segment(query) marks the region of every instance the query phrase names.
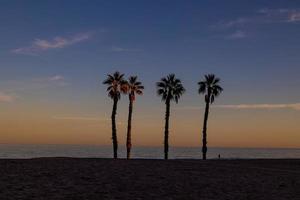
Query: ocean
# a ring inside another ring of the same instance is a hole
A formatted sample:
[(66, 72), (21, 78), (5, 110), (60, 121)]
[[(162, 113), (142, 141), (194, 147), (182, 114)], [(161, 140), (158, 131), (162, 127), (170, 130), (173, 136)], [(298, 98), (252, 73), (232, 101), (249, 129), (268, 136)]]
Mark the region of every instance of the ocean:
[[(66, 157), (89, 158), (112, 158), (112, 146), (83, 145), (18, 145), (0, 144), (0, 158), (27, 158), (50, 157)], [(207, 157), (210, 159), (217, 159), (219, 154), (224, 159), (262, 159), (266, 158), (271, 159), (295, 159), (300, 158), (300, 149), (298, 148), (248, 148), (217, 148), (213, 147), (208, 149)], [(169, 159), (200, 159), (202, 155), (201, 152), (201, 147), (170, 147), (169, 154)], [(132, 152), (132, 158), (153, 159), (163, 159), (163, 147), (133, 147)], [(126, 149), (123, 147), (119, 147), (118, 156), (123, 159), (126, 155)]]

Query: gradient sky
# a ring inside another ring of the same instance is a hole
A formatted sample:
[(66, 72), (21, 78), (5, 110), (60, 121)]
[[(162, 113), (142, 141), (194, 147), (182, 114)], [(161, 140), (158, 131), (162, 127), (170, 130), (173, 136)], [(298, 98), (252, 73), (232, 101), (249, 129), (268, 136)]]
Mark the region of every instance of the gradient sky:
[[(175, 146), (199, 146), (201, 142), (201, 131), (203, 122), (204, 102), (203, 96), (197, 94), (197, 81), (202, 80), (205, 73), (214, 73), (221, 78), (224, 91), (212, 107), (209, 119), (208, 135), (208, 145), (223, 147), (300, 147), (300, 36), (300, 2), (289, 0), (247, 0), (167, 1), (82, 1), (77, 0), (25, 1), (1, 0), (0, 6), (0, 143), (19, 144), (92, 144), (111, 145), (111, 129), (110, 118), (112, 103), (106, 93), (106, 89), (102, 82), (108, 73), (118, 70), (128, 75), (138, 75), (145, 86), (145, 94), (137, 99), (134, 106), (133, 125), (133, 145), (162, 146), (165, 107), (155, 92), (155, 82), (169, 73), (175, 73), (177, 77), (181, 78), (187, 91), (178, 104), (171, 104), (170, 143)], [(117, 114), (119, 140), (121, 145), (125, 143), (128, 97), (122, 97)]]

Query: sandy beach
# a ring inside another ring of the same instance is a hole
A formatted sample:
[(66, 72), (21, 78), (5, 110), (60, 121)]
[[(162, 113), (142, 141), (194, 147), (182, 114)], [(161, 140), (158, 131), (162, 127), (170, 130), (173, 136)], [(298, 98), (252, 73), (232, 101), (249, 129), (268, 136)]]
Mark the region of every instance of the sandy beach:
[(58, 199), (81, 200), (116, 199), (208, 199), (235, 199), (239, 200), (246, 199), (253, 199), (296, 200), (300, 199), (300, 160), (209, 160), (205, 161), (197, 160), (125, 160), (97, 159), (51, 158), (0, 160), (0, 200), (33, 199), (53, 200)]

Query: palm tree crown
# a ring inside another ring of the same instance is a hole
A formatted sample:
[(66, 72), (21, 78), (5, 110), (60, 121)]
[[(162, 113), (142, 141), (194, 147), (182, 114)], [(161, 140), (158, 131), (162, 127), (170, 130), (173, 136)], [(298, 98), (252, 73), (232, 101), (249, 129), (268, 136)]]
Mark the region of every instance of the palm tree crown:
[(130, 76), (127, 83), (127, 89), (126, 87), (127, 92), (130, 96), (131, 100), (135, 101), (135, 94), (142, 95), (143, 93), (143, 91), (144, 87), (141, 82), (137, 81), (137, 76)]
[(205, 81), (202, 81), (198, 82), (199, 88), (198, 93), (201, 94), (205, 94), (205, 101), (208, 101), (211, 105), (214, 101), (215, 97), (218, 97), (223, 90), (223, 88), (219, 85), (218, 84), (220, 81), (220, 79), (214, 76), (216, 75), (213, 74), (207, 74), (209, 75), (205, 75)]
[(157, 89), (158, 87), (157, 93), (160, 97), (161, 96), (163, 101), (169, 100), (171, 101), (175, 101), (177, 104), (179, 99), (185, 91), (180, 79), (175, 78), (175, 74), (171, 74), (166, 77), (162, 78), (160, 82), (157, 82)]
[(108, 76), (106, 80), (103, 81), (103, 84), (108, 85), (107, 89), (108, 95), (109, 97), (113, 99), (115, 98), (120, 99), (121, 95), (121, 91), (122, 93), (126, 93), (126, 82), (124, 79), (124, 74), (120, 74), (117, 70), (113, 75), (108, 74), (107, 76)]

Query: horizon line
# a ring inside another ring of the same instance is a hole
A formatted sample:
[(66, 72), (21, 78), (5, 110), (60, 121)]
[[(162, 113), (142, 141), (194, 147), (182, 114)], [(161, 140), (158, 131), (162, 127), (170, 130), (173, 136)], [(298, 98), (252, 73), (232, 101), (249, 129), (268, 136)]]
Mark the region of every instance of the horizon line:
[[(48, 143), (50, 144), (42, 143), (0, 143), (0, 145), (52, 145), (71, 146), (98, 146), (107, 147), (111, 148), (111, 145), (107, 144), (71, 144), (53, 143)], [(299, 147), (271, 147), (253, 146), (255, 147), (248, 146), (242, 147), (244, 146), (235, 146), (237, 147), (231, 146), (211, 146), (208, 148), (225, 148), (250, 149), (300, 149), (300, 145)], [(202, 148), (202, 146), (201, 145), (197, 146), (195, 145), (187, 146), (183, 145), (177, 146), (179, 145), (172, 145), (174, 146), (170, 146), (170, 148)], [(163, 148), (163, 145), (159, 146), (159, 145), (136, 145), (133, 147), (142, 148)], [(126, 145), (120, 145), (119, 143), (119, 147), (124, 148), (122, 147), (126, 148)]]

